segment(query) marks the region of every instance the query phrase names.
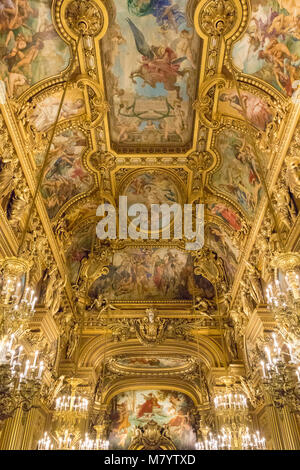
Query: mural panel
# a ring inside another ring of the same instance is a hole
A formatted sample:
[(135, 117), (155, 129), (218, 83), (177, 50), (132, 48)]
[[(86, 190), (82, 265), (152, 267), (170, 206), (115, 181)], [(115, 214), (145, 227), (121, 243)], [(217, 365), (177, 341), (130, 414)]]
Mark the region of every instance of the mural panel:
[[(128, 207), (136, 203), (143, 204), (147, 207), (149, 215), (151, 213), (151, 222), (154, 218), (158, 219), (158, 225), (161, 230), (168, 225), (168, 220), (164, 220), (162, 216), (159, 212), (155, 213), (151, 207), (152, 204), (166, 204), (170, 205), (181, 202), (181, 198), (177, 186), (168, 173), (159, 171), (150, 171), (141, 173), (135, 176), (126, 184), (122, 194), (127, 196)], [(172, 212), (170, 220), (172, 223), (174, 216)]]
[[(56, 119), (62, 95), (62, 91), (46, 97), (36, 104), (30, 112), (28, 118), (29, 124), (39, 132), (45, 132), (53, 125)], [(85, 112), (85, 104), (83, 94), (80, 90), (74, 89), (67, 92), (62, 108), (59, 121), (70, 119)]]
[(264, 80), (272, 85), (287, 96), (292, 96), (298, 87), (297, 81), (300, 77), (300, 8), (296, 0), (252, 0), (251, 4), (252, 8), (252, 16), (246, 33), (240, 41), (233, 47), (233, 55), (234, 63), (245, 73), (254, 75)]
[(96, 298), (101, 292), (106, 298), (117, 301), (182, 300), (192, 300), (193, 291), (198, 295), (208, 298), (213, 298), (214, 294), (214, 289), (212, 285), (208, 280), (201, 276), (195, 276), (193, 273), (193, 263), (191, 255), (176, 249), (162, 248), (145, 249), (139, 248), (128, 248), (114, 254), (113, 263), (107, 276), (100, 277), (92, 286), (89, 295)]
[(260, 199), (262, 190), (262, 185), (255, 160), (255, 156), (251, 145), (247, 143), (245, 135), (238, 131), (225, 129), (216, 137), (216, 149), (223, 160), (223, 164), (219, 170), (212, 175), (212, 183), (216, 188), (225, 193), (239, 204), (248, 215), (253, 216)]
[(237, 231), (239, 231), (242, 227), (240, 218), (236, 211), (235, 211), (230, 207), (222, 202), (218, 202), (216, 203), (212, 203), (207, 205), (207, 211), (212, 215), (221, 218), (223, 222), (229, 224), (231, 228)]
[(93, 178), (85, 169), (82, 164), (81, 158), (86, 148), (87, 143), (85, 135), (81, 131), (72, 129), (63, 132), (54, 138), (50, 156), (50, 160), (46, 172), (45, 177), (41, 191), (44, 198), (49, 217), (53, 219), (63, 205), (76, 195), (88, 191), (93, 185)]
[(143, 426), (152, 419), (160, 425), (168, 425), (170, 432), (170, 437), (178, 449), (195, 449), (196, 436), (191, 421), (190, 414), (193, 408), (193, 402), (189, 397), (179, 392), (171, 391), (145, 390), (147, 391), (129, 391), (118, 395), (113, 401), (113, 406), (111, 415), (112, 427), (109, 437), (112, 450), (121, 449), (127, 449), (134, 435), (136, 426)]
[(259, 97), (253, 94), (243, 90), (240, 91), (242, 103), (240, 101), (240, 97), (235, 89), (230, 89), (221, 93), (219, 99), (219, 113), (240, 118), (244, 118), (244, 108), (246, 111), (246, 116), (248, 121), (259, 130), (265, 131), (267, 127), (273, 120), (273, 115), (270, 106)]
[(110, 120), (110, 130), (113, 143), (128, 143), (156, 145), (167, 144), (183, 145), (191, 140), (193, 129), (193, 117), (192, 104), (196, 97), (197, 77), (196, 67), (200, 47), (200, 40), (193, 28), (187, 24), (186, 13), (187, 4), (186, 0), (130, 0), (121, 0), (115, 3), (116, 13), (115, 21), (111, 23), (101, 45), (103, 56), (104, 70), (108, 99), (111, 105)]
[(51, 16), (51, 0), (1, 0), (0, 5), (0, 78), (5, 82), (9, 98), (17, 97), (28, 88), (41, 80), (57, 74), (66, 68), (70, 60), (69, 48), (58, 35), (53, 26)]
[(153, 369), (167, 369), (172, 368), (181, 367), (188, 364), (187, 356), (179, 356), (166, 357), (162, 356), (145, 356), (141, 357), (137, 356), (120, 356), (116, 358), (118, 364), (132, 368), (138, 369), (142, 368)]

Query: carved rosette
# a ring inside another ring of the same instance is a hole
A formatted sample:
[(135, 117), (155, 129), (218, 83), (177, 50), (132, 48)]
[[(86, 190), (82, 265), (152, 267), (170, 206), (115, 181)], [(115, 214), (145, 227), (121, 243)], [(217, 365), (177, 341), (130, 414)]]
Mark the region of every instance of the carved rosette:
[(91, 0), (73, 0), (67, 7), (65, 17), (69, 28), (74, 31), (77, 35), (84, 34), (90, 36), (97, 36), (101, 31), (103, 27), (104, 23), (104, 18), (103, 13), (96, 3)]
[(200, 13), (199, 20), (199, 24), (204, 33), (208, 35), (225, 35), (229, 33), (233, 28), (235, 24), (237, 17), (237, 13), (235, 5), (232, 0), (212, 0), (206, 4)]

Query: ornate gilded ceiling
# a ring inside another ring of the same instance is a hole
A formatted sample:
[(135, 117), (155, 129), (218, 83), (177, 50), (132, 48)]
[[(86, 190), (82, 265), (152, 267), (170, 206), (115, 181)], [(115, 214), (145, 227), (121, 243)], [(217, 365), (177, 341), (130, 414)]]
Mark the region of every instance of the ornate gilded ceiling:
[(7, 5), (1, 14), (1, 35), (2, 45), (1, 76), (7, 87), (11, 113), (7, 118), (18, 133), (30, 172), (37, 175), (41, 169), (66, 81), (68, 85), (59, 120), (44, 173), (41, 193), (48, 218), (57, 235), (63, 231), (65, 257), (71, 283), (77, 284), (81, 259), (85, 259), (95, 242), (92, 232), (96, 222), (95, 209), (102, 198), (113, 202), (120, 194), (147, 204), (197, 201), (206, 202), (206, 243), (223, 261), (228, 282), (233, 283), (239, 259), (239, 254), (264, 195), (261, 168), (268, 174), (280, 159), (280, 142), (292, 108), (289, 98), (296, 93), (300, 62), (299, 24), (293, 2), (257, 1), (252, 2), (227, 0), (206, 2), (161, 0), (157, 1), (70, 1), (38, 2), (25, 1), (15, 10)]
[[(299, 10), (294, 1), (274, 0), (88, 0), (20, 1), (2, 0), (0, 9), (1, 77), (6, 86), (8, 101), (3, 107), (2, 135), (7, 127), (11, 136), (2, 145), (0, 180), (3, 188), (1, 217), (7, 216), (11, 232), (11, 250), (17, 244), (24, 221), (26, 201), (18, 193), (18, 185), (25, 179), (32, 194), (42, 174), (41, 194), (37, 201), (37, 210), (58, 267), (57, 276), (66, 281), (65, 294), (72, 309), (86, 293), (92, 318), (84, 324), (84, 332), (94, 332), (93, 303), (100, 293), (112, 304), (114, 318), (144, 312), (152, 304), (167, 316), (191, 316), (193, 303), (203, 310), (198, 297), (206, 301), (206, 308), (216, 310), (216, 299), (223, 312), (226, 305), (225, 293), (232, 288), (233, 296), (237, 293), (247, 258), (255, 241), (266, 207), (266, 185), (272, 189), (277, 178), (298, 120), (297, 94), (300, 76), (300, 33)], [(131, 202), (179, 204), (195, 202), (205, 203), (205, 249), (191, 254), (184, 251), (184, 244), (179, 240), (115, 241), (110, 247), (96, 238), (96, 207), (105, 200), (117, 205), (118, 195), (127, 195)], [(207, 366), (221, 362), (220, 344), (201, 338), (208, 354), (203, 359)], [(82, 365), (92, 364), (99, 344), (95, 337), (82, 353)], [(21, 169), (5, 153), (5, 148), (13, 148), (21, 163)], [(166, 337), (178, 357), (183, 354), (172, 341), (171, 326)], [(135, 347), (139, 345), (134, 324), (128, 338)], [(112, 327), (119, 339), (123, 334), (122, 323), (116, 321)], [(129, 361), (132, 370), (141, 358), (132, 352)], [(122, 356), (113, 365), (117, 368), (125, 367)], [(13, 200), (9, 190), (12, 179), (15, 183)], [(216, 335), (216, 324), (207, 323), (212, 333)], [(59, 119), (57, 115), (63, 94), (64, 98)], [(179, 367), (189, 367), (184, 357)], [(105, 332), (108, 325), (104, 322), (101, 326)]]

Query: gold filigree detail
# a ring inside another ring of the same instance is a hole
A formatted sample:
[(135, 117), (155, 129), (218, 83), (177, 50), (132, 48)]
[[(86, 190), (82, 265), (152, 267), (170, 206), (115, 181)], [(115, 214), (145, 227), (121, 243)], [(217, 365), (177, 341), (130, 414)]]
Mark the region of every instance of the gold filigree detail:
[(79, 35), (83, 33), (88, 35), (95, 36), (99, 34), (103, 26), (104, 22), (103, 14), (101, 10), (93, 1), (89, 0), (75, 0), (69, 4), (66, 10), (66, 21), (70, 29), (74, 31)]
[(200, 14), (199, 22), (202, 29), (207, 35), (211, 35), (215, 34), (220, 35), (224, 35), (230, 32), (233, 28), (236, 21), (237, 15), (236, 9), (234, 3), (230, 0), (212, 0), (204, 7)]

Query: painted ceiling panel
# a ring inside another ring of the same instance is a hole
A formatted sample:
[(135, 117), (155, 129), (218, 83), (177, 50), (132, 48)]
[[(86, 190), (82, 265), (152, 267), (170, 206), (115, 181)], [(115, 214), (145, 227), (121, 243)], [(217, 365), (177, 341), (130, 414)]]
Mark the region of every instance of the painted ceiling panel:
[(101, 45), (102, 50), (107, 97), (111, 107), (109, 118), (111, 141), (114, 148), (121, 144), (144, 147), (161, 145), (181, 147), (191, 142), (193, 134), (193, 117), (192, 104), (196, 97), (198, 58), (200, 47), (200, 39), (186, 19), (187, 2), (183, 0), (150, 0), (141, 2), (133, 0), (122, 0), (115, 3), (116, 13), (115, 19), (111, 23)]
[(300, 11), (299, 2), (292, 0), (251, 0), (252, 14), (246, 34), (243, 37), (233, 48), (233, 60), (236, 66), (245, 73), (253, 75), (265, 81), (287, 96), (291, 97), (298, 87), (296, 82), (300, 77), (300, 21), (299, 17)]
[(247, 141), (245, 134), (237, 130), (227, 130), (223, 129), (218, 135), (216, 139), (216, 148), (224, 164), (212, 175), (212, 184), (220, 191), (226, 194), (236, 202), (248, 216), (253, 217), (258, 204), (261, 197), (262, 189), (261, 181), (255, 161), (255, 155), (252, 147)]
[(51, 0), (25, 0), (21, 1), (7, 0), (1, 0), (0, 11), (0, 71), (1, 79), (5, 81), (8, 95), (11, 98), (17, 97), (33, 85), (42, 80), (57, 74), (68, 67), (70, 57), (69, 48), (58, 35), (52, 23), (51, 12)]
[(92, 188), (94, 181), (92, 177), (83, 166), (81, 158), (87, 146), (87, 141), (83, 132), (75, 129), (71, 129), (63, 132), (54, 138), (50, 156), (50, 160), (46, 171), (45, 178), (42, 188), (42, 194), (44, 198), (49, 216), (51, 218), (55, 217), (58, 212), (64, 204), (69, 201), (75, 196), (85, 192)]
[(118, 301), (126, 300), (131, 301), (147, 301), (151, 300), (155, 301), (168, 300), (192, 300), (193, 293), (208, 298), (214, 297), (214, 289), (211, 283), (206, 279), (201, 276), (197, 276), (193, 274), (193, 263), (191, 255), (176, 249), (167, 248), (128, 248), (120, 252), (114, 254), (113, 263), (107, 276), (100, 277), (93, 285), (89, 293), (90, 297), (97, 297), (100, 293), (113, 300)]

